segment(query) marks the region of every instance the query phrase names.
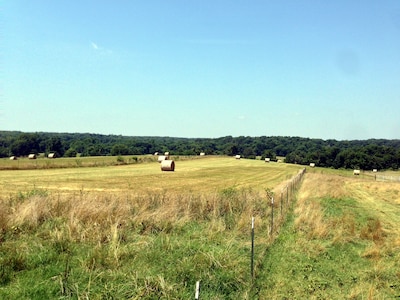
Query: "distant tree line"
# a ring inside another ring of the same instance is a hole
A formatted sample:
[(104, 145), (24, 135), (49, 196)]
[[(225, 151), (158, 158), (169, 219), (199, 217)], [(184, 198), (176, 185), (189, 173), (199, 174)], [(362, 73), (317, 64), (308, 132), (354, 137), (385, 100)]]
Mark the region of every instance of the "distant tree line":
[(32, 154), (57, 152), (58, 156), (71, 157), (79, 156), (134, 155), (153, 154), (157, 152), (162, 153), (168, 151), (174, 155), (198, 155), (202, 152), (211, 155), (225, 155), (232, 156), (238, 154), (245, 158), (255, 159), (257, 157), (269, 157), (272, 161), (278, 157), (285, 157), (285, 162), (306, 165), (312, 162), (319, 166), (324, 167), (353, 169), (358, 168), (366, 170), (371, 169), (390, 169), (397, 170), (400, 166), (400, 140), (375, 139), (343, 141), (315, 139), (297, 137), (273, 136), (269, 137), (265, 136), (257, 137), (242, 136), (236, 137), (229, 136), (217, 138), (189, 138), (106, 135), (83, 133), (51, 133), (41, 132), (31, 133), (12, 131), (0, 131), (0, 157), (17, 156), (26, 156)]

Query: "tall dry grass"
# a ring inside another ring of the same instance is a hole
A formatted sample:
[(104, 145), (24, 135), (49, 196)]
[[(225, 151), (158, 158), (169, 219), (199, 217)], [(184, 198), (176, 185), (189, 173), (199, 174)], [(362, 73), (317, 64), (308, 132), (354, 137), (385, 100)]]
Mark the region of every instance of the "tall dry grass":
[(58, 193), (50, 194), (43, 193), (0, 203), (1, 207), (0, 222), (0, 229), (4, 231), (12, 230), (22, 232), (37, 230), (40, 226), (45, 226), (53, 237), (60, 239), (62, 235), (70, 241), (99, 243), (112, 242), (116, 233), (125, 230), (132, 230), (142, 234), (158, 232), (169, 232), (173, 230), (178, 230), (190, 222), (208, 222), (211, 231), (237, 230), (247, 234), (250, 220), (252, 216), (258, 217), (258, 224), (265, 227), (267, 222), (262, 223), (270, 211), (264, 194), (250, 189), (237, 190), (233, 189), (227, 189), (220, 192), (205, 194), (183, 194), (151, 192), (146, 195), (138, 195), (126, 193), (107, 193), (85, 192), (70, 195)]

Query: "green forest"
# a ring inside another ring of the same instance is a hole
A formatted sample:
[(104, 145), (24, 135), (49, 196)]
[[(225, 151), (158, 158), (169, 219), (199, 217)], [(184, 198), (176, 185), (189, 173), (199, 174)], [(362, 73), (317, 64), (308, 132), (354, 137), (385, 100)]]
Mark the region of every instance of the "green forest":
[(267, 157), (274, 161), (279, 157), (284, 157), (285, 162), (306, 165), (313, 163), (321, 167), (370, 170), (375, 169), (398, 170), (400, 166), (400, 140), (375, 139), (361, 140), (348, 140), (342, 141), (283, 136), (262, 136), (258, 137), (242, 136), (235, 137), (229, 136), (217, 138), (187, 138), (171, 137), (107, 135), (84, 133), (60, 133), (38, 132), (33, 133), (14, 131), (0, 131), (0, 157), (9, 157), (13, 156), (22, 157), (32, 154), (47, 153), (57, 153), (58, 157), (97, 156), (140, 155), (169, 152), (173, 155), (198, 155), (202, 152), (208, 155), (241, 155), (241, 157), (253, 159), (259, 158), (263, 159)]

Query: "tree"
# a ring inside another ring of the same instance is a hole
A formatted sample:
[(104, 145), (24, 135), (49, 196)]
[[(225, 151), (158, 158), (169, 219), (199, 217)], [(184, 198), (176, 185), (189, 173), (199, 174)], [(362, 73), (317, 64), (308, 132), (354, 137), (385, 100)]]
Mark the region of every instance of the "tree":
[(69, 148), (64, 154), (65, 157), (76, 157), (78, 153), (74, 148)]
[(11, 151), (14, 155), (19, 156), (24, 156), (28, 155), (32, 153), (38, 153), (39, 151), (39, 143), (38, 136), (35, 134), (21, 133), (14, 142), (11, 147)]
[(47, 153), (51, 152), (55, 152), (56, 153), (60, 156), (64, 156), (65, 150), (60, 137), (51, 137), (51, 138), (47, 140), (46, 147), (46, 151)]
[(262, 155), (262, 159), (264, 160), (265, 158), (269, 158), (273, 161), (276, 160), (276, 154), (271, 150), (265, 150)]
[(247, 147), (243, 149), (243, 155), (246, 159), (247, 158), (255, 159), (255, 152), (252, 147)]
[(122, 155), (126, 155), (131, 154), (128, 147), (124, 144), (115, 144), (111, 149), (111, 155), (113, 156)]
[(230, 156), (236, 155), (240, 153), (239, 152), (237, 145), (232, 143), (228, 143), (230, 144), (226, 145), (224, 152), (225, 155)]

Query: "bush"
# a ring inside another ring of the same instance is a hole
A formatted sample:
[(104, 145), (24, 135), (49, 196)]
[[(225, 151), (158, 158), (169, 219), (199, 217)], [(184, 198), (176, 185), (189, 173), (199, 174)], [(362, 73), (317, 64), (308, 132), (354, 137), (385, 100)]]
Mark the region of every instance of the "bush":
[(117, 162), (120, 163), (124, 164), (125, 163), (125, 159), (121, 156), (118, 156), (117, 158)]
[(67, 157), (76, 157), (78, 153), (77, 152), (75, 149), (71, 148), (70, 148), (65, 152), (64, 156)]

